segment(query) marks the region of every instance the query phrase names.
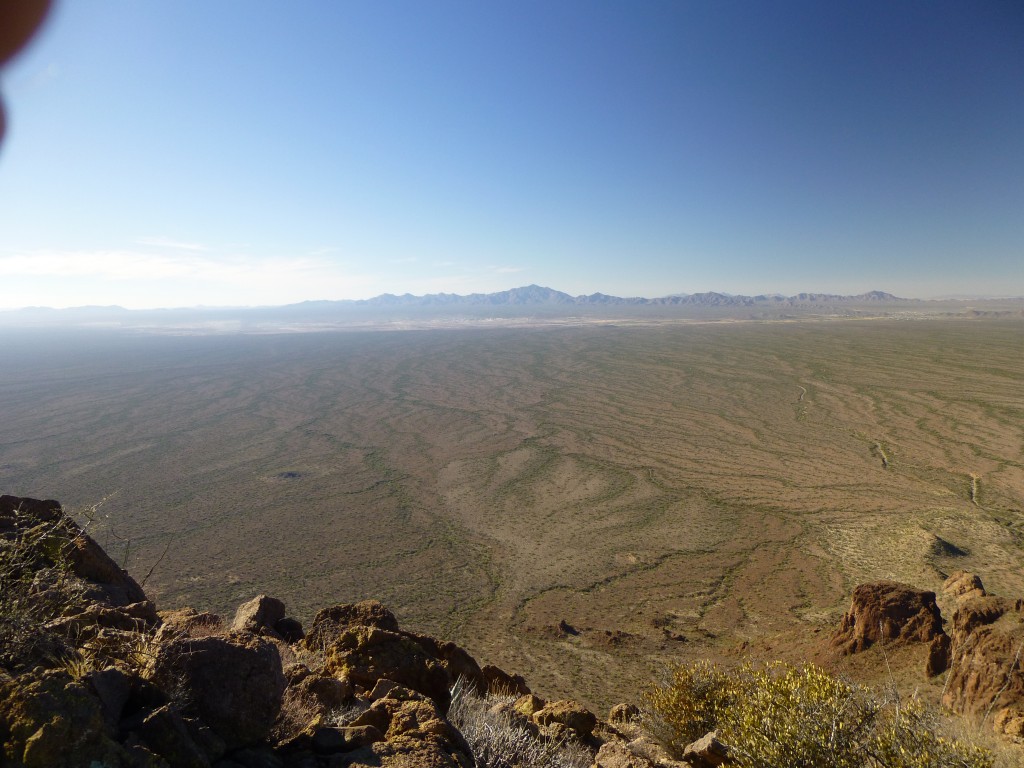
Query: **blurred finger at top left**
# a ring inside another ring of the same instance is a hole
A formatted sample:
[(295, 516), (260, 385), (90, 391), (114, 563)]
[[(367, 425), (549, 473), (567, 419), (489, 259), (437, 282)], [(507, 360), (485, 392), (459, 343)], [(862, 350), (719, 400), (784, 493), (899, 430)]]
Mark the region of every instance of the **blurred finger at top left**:
[[(43, 23), (52, 5), (52, 0), (0, 0), (0, 67), (8, 61), (28, 42)], [(2, 101), (0, 101), (0, 141), (4, 136), (5, 120)]]

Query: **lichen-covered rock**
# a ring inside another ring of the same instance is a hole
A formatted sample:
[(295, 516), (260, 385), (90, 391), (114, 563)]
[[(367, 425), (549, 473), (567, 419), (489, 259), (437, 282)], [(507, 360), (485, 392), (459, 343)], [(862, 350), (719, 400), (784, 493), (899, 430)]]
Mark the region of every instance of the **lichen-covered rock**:
[(539, 696), (531, 693), (522, 696), (513, 702), (513, 707), (516, 711), (525, 716), (530, 718), (545, 706), (547, 702)]
[(445, 712), (450, 704), (450, 678), (445, 668), (439, 660), (429, 655), (416, 640), (400, 633), (373, 626), (353, 626), (343, 631), (327, 649), (324, 665), (324, 671), (371, 690), (378, 680), (387, 678), (429, 697)]
[(198, 638), (183, 637), (174, 639), (159, 646), (150, 670), (150, 679), (181, 704), (183, 712), (200, 717), (225, 743), (229, 750), (259, 742), (267, 736), (279, 711), (286, 683), (277, 649), (271, 642), (247, 633), (231, 633), (223, 637), (213, 636)]
[(595, 715), (577, 702), (569, 700), (562, 700), (549, 703), (532, 715), (533, 721), (544, 728), (555, 724), (561, 724), (570, 730), (581, 740), (585, 740), (590, 737), (597, 723), (597, 719)]
[(342, 708), (352, 699), (353, 689), (350, 682), (312, 672), (302, 664), (292, 664), (284, 671), (288, 682), (282, 701), (282, 706), (273, 730), (274, 739), (278, 741), (286, 741), (309, 727), (311, 723), (323, 721), (329, 714)]
[(116, 741), (104, 718), (100, 702), (86, 687), (63, 672), (48, 672), (38, 678), (26, 675), (0, 683), (0, 737), (3, 741), (1, 764), (20, 764), (30, 768), (76, 768), (93, 762), (113, 768), (128, 764), (128, 755)]
[(1024, 702), (1019, 702), (1012, 706), (1002, 708), (995, 712), (993, 718), (993, 728), (998, 732), (1018, 743), (1024, 741)]
[(608, 722), (614, 724), (622, 724), (636, 721), (640, 715), (640, 710), (636, 705), (623, 703), (612, 706), (609, 713)]
[(386, 697), (375, 701), (370, 708), (353, 720), (349, 727), (373, 728), (385, 735), (384, 739), (372, 745), (372, 754), (380, 760), (380, 765), (395, 768), (417, 765), (416, 758), (422, 760), (424, 765), (451, 766), (471, 766), (470, 750), (461, 735), (445, 718), (433, 700), (417, 692), (401, 686), (391, 688)]
[(344, 762), (338, 764), (350, 768), (472, 768), (474, 763), (470, 757), (460, 752), (449, 752), (440, 744), (433, 740), (403, 739), (378, 742), (349, 754)]
[(886, 581), (858, 585), (854, 590), (849, 611), (843, 617), (840, 627), (831, 640), (831, 647), (843, 655), (863, 651), (880, 641), (902, 644), (918, 642), (930, 643), (934, 637), (943, 633), (941, 615), (937, 606), (934, 592), (918, 590), (908, 585)]
[(352, 604), (341, 604), (318, 611), (303, 641), (306, 647), (312, 650), (322, 650), (335, 641), (343, 632), (351, 627), (360, 626), (376, 627), (393, 632), (399, 632), (398, 622), (394, 615), (378, 601), (370, 600)]

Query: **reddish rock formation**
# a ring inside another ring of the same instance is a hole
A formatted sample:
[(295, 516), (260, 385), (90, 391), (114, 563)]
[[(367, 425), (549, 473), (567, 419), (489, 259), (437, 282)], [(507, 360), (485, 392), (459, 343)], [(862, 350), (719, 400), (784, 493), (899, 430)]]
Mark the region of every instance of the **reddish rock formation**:
[(941, 615), (937, 606), (934, 592), (920, 591), (910, 586), (894, 582), (884, 581), (859, 585), (854, 590), (849, 611), (844, 615), (840, 627), (831, 639), (830, 646), (841, 654), (856, 653), (865, 650), (875, 643), (881, 641), (903, 644), (916, 642), (929, 643), (937, 636), (943, 634)]
[(980, 578), (975, 574), (962, 570), (952, 573), (945, 581), (942, 588), (943, 595), (958, 600), (973, 597), (983, 597), (987, 594)]
[(943, 704), (954, 711), (982, 718), (1004, 734), (1019, 739), (1024, 738), (1024, 617), (1024, 600), (1015, 601), (993, 596), (967, 598), (960, 603), (952, 618), (952, 643), (950, 667), (943, 695)]

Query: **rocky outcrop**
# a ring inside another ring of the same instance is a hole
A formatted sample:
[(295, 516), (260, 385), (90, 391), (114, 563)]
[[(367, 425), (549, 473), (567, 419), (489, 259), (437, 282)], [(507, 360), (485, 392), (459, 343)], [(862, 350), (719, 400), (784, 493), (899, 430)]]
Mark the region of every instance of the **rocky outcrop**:
[[(24, 643), (0, 642), (0, 763), (16, 766), (73, 766), (101, 764), (110, 768), (181, 766), (196, 768), (352, 766), (471, 768), (474, 759), (461, 733), (446, 718), (455, 681), (481, 693), (492, 688), (508, 692), (529, 691), (523, 679), (491, 666), (483, 668), (460, 646), (400, 629), (394, 614), (375, 601), (333, 606), (317, 613), (307, 635), (278, 599), (262, 594), (240, 606), (231, 621), (189, 609), (159, 612), (136, 582), (120, 568), (53, 502), (4, 496), (0, 501), (0, 562), (4, 566), (0, 608), (31, 607), (13, 623)], [(596, 719), (581, 707), (550, 705), (545, 727), (590, 735)]]
[(348, 628), (356, 626), (376, 627), (393, 632), (399, 632), (398, 622), (393, 613), (377, 601), (370, 600), (358, 603), (337, 605), (317, 612), (304, 640), (305, 647), (311, 650), (323, 650), (337, 639)]
[(897, 644), (918, 643), (930, 643), (934, 638), (943, 634), (942, 618), (933, 592), (921, 591), (907, 585), (894, 582), (882, 581), (857, 586), (852, 595), (851, 606), (830, 642), (831, 648), (842, 654), (851, 654), (863, 651), (880, 641)]
[(987, 594), (980, 578), (975, 574), (961, 570), (953, 573), (945, 580), (942, 590), (944, 596), (959, 600), (975, 597), (983, 597)]
[(521, 675), (510, 675), (494, 665), (484, 665), (481, 669), (486, 690), (502, 694), (521, 696), (531, 692), (525, 680)]
[(440, 660), (427, 654), (416, 641), (399, 633), (374, 626), (354, 626), (345, 630), (325, 651), (324, 670), (335, 676), (349, 680), (355, 685), (369, 691), (381, 679), (388, 679), (424, 694), (438, 702), (445, 712), (450, 702), (449, 686), (452, 682)]
[(1005, 735), (1018, 740), (1024, 740), (1024, 617), (1024, 600), (1012, 600), (990, 595), (974, 595), (961, 600), (952, 618), (952, 642), (949, 671), (943, 694), (943, 704), (954, 711), (981, 718)]
[(981, 579), (975, 574), (959, 570), (945, 580), (942, 591), (944, 597), (955, 604), (948, 635), (942, 628), (942, 618), (935, 601), (935, 594), (892, 582), (883, 582), (861, 585), (854, 589), (851, 607), (830, 642), (832, 649), (845, 654), (861, 651), (880, 641), (899, 643), (929, 643), (925, 674), (932, 676), (947, 672), (943, 687), (942, 704), (950, 710), (973, 717), (1013, 740), (1024, 741), (1024, 600), (1013, 600), (987, 593)]
[(0, 497), (0, 534), (9, 539), (34, 530), (45, 536), (49, 546), (41, 547), (39, 554), (53, 565), (58, 562), (67, 566), (72, 574), (83, 581), (84, 598), (116, 607), (145, 601), (146, 597), (138, 583), (112, 560), (102, 548), (72, 519), (64, 514), (58, 502), (51, 500), (36, 500), (5, 495)]

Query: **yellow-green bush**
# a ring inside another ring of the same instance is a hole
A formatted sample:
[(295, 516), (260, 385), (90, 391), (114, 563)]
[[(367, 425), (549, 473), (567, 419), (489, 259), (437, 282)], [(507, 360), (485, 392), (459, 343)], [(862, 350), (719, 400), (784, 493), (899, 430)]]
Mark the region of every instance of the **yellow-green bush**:
[(993, 764), (990, 754), (983, 749), (940, 736), (926, 709), (916, 699), (886, 702), (873, 695), (868, 689), (845, 682), (812, 665), (796, 667), (778, 663), (759, 668), (749, 664), (732, 671), (702, 662), (675, 668), (669, 683), (649, 689), (645, 697), (662, 738), (679, 756), (686, 744), (717, 728), (720, 740), (729, 747), (731, 761), (741, 768), (864, 768), (987, 768)]

